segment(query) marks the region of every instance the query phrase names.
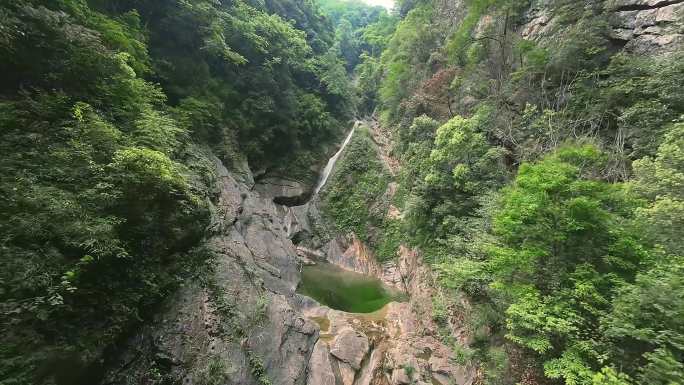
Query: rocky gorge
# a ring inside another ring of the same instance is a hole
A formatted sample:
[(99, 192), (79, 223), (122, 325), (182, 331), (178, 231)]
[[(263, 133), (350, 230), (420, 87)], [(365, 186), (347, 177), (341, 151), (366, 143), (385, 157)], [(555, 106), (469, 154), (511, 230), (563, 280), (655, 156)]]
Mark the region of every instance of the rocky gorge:
[[(288, 177), (264, 174), (255, 177), (246, 164), (228, 169), (218, 158), (214, 159), (219, 200), (212, 206), (212, 221), (206, 241), (214, 256), (211, 271), (199, 282), (188, 283), (173, 297), (166, 301), (154, 320), (128, 340), (121, 349), (124, 353), (109, 366), (105, 384), (129, 384), (150, 383), (161, 371), (171, 378), (173, 383), (200, 384), (403, 385), (407, 384), (466, 385), (477, 383), (480, 369), (458, 358), (457, 349), (469, 347), (473, 338), (464, 323), (462, 311), (469, 308), (467, 301), (458, 299), (460, 309), (446, 308), (446, 333), (433, 319), (435, 299), (441, 295), (432, 270), (422, 260), (419, 250), (400, 245), (393, 260), (378, 262), (369, 246), (353, 234), (335, 232), (320, 208), (319, 192), (334, 169), (335, 162), (358, 127), (369, 126), (376, 154), (390, 175), (397, 176), (400, 162), (392, 157), (390, 135), (375, 121), (356, 121), (339, 150), (323, 170), (317, 186)], [(618, 49), (639, 54), (661, 54), (679, 50), (683, 43), (681, 29), (683, 1), (614, 0), (608, 4), (612, 42)], [(351, 313), (329, 307), (296, 291), (302, 279), (301, 266), (326, 263), (377, 279), (387, 286), (405, 294), (405, 301), (393, 301), (371, 313)], [(533, 2), (518, 30), (521, 37), (536, 41), (554, 38), (556, 18), (542, 2)], [(437, 10), (447, 19), (462, 11), (463, 2), (452, 6), (438, 6)], [(389, 218), (400, 219), (403, 213), (390, 203), (376, 206)], [(493, 20), (484, 15), (475, 29), (484, 31)], [(398, 187), (392, 181), (384, 194), (391, 198)]]
[(0, 5), (0, 144), (0, 385), (684, 385), (684, 301), (674, 293), (684, 292), (684, 93), (684, 0), (390, 0), (392, 9), (372, 5), (370, 0), (13, 0)]
[[(397, 260), (379, 264), (361, 240), (349, 234), (334, 234), (325, 242), (312, 236), (325, 221), (318, 209), (317, 195), (303, 205), (287, 205), (282, 203), (300, 202), (311, 188), (282, 178), (266, 178), (256, 182), (246, 165), (241, 170), (229, 171), (219, 159), (215, 159), (217, 187), (221, 193), (214, 207), (207, 244), (214, 256), (211, 270), (202, 282), (189, 283), (165, 303), (154, 319), (126, 342), (120, 359), (109, 368), (104, 384), (141, 384), (161, 372), (183, 384), (227, 383), (236, 384), (307, 384), (316, 385), (393, 384), (471, 384), (475, 375), (471, 367), (455, 364), (453, 351), (438, 338), (429, 307), (434, 292), (430, 270), (422, 264), (418, 253), (405, 247), (400, 248)], [(330, 308), (296, 292), (301, 276), (301, 266), (314, 263), (330, 263), (345, 269), (377, 278), (387, 285), (407, 295), (404, 302), (393, 301), (373, 313), (350, 313)], [(460, 343), (466, 344), (468, 340), (454, 320), (453, 326)]]

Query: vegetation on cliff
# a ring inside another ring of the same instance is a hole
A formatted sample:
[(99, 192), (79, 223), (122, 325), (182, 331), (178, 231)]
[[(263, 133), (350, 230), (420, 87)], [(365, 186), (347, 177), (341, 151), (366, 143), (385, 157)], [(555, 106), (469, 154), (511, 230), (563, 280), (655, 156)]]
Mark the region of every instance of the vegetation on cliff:
[(298, 157), (316, 157), (339, 136), (355, 110), (343, 59), (334, 51), (335, 37), (332, 24), (312, 2), (275, 1), (259, 2), (176, 1), (20, 0), (0, 4), (0, 175), (0, 325), (0, 384), (31, 384), (55, 381), (60, 384), (97, 383), (102, 354), (201, 263), (206, 253), (198, 247), (208, 222), (210, 201), (216, 197), (213, 154), (236, 167), (247, 158), (252, 167), (276, 168)]
[[(627, 7), (616, 1), (400, 0), (392, 12), (356, 1), (216, 0), (17, 0), (0, 4), (0, 288), (0, 384), (98, 384), (106, 353), (188, 276), (195, 275), (208, 254), (201, 246), (215, 198), (215, 162), (273, 172), (304, 170), (341, 136), (351, 117), (373, 115), (394, 134), (393, 156), (402, 164), (394, 182), (368, 129), (358, 129), (322, 196), (323, 210), (341, 232), (351, 232), (370, 245), (380, 260), (393, 257), (401, 241), (419, 249), (436, 272), (441, 293), (433, 305), (440, 337), (452, 343), (460, 361), (479, 367), (478, 384), (684, 384), (684, 242), (684, 57), (677, 37), (645, 40), (626, 30), (637, 28), (644, 34), (681, 29), (681, 8), (675, 1)], [(454, 344), (447, 319), (461, 312), (473, 343), (466, 347)], [(248, 355), (253, 374), (262, 384), (270, 381), (260, 357)], [(649, 7), (680, 7), (648, 24)]]
[[(611, 2), (550, 1), (541, 7), (545, 20), (539, 25), (529, 1), (475, 0), (449, 3), (425, 0), (399, 2), (397, 9), (402, 17), (379, 59), (380, 82), (378, 108), (382, 124), (394, 130), (394, 156), (402, 160), (396, 201), (403, 213), (400, 236), (419, 248), (437, 271), (442, 289), (452, 301), (439, 309), (469, 313), (467, 326), (475, 341), (459, 355), (482, 368), (481, 382), (489, 384), (540, 383), (596, 384), (672, 384), (684, 382), (682, 306), (677, 294), (681, 289), (682, 249), (683, 134), (682, 129), (684, 70), (681, 52), (676, 49), (644, 56), (623, 49), (624, 43), (615, 39), (611, 25), (615, 18)], [(473, 306), (460, 309), (458, 299), (465, 295)]]

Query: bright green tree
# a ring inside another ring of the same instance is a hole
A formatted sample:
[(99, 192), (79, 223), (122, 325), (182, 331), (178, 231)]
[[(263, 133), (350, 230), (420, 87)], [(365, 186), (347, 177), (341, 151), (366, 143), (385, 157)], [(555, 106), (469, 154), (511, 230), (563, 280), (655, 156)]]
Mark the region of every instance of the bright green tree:
[(598, 179), (606, 158), (594, 145), (564, 146), (537, 163), (525, 163), (521, 165), (514, 184), (504, 189), (500, 209), (494, 214), (493, 231), (500, 241), (491, 247), (490, 268), (494, 276), (493, 289), (506, 312), (507, 339), (538, 353), (545, 362), (546, 376), (563, 379), (568, 383), (581, 384), (591, 381), (594, 366), (601, 354), (599, 320), (609, 310), (613, 290), (623, 280), (631, 278), (644, 257), (642, 249), (625, 224), (633, 206), (621, 186), (607, 183)]

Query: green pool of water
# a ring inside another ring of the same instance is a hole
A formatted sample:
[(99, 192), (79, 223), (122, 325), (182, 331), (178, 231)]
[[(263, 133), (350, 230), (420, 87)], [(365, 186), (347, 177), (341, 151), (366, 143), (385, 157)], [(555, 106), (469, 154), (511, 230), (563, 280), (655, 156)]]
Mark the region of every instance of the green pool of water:
[(296, 292), (310, 297), (322, 304), (334, 309), (354, 313), (368, 313), (378, 310), (391, 301), (399, 301), (404, 299), (401, 293), (389, 287), (376, 278), (346, 270), (329, 263), (319, 263), (315, 265), (303, 267), (301, 281)]

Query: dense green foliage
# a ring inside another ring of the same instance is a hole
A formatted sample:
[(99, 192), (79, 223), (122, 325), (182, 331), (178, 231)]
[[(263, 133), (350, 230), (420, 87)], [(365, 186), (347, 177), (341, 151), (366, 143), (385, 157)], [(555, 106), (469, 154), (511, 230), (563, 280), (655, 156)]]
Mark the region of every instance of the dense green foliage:
[[(439, 337), (454, 346), (457, 362), (479, 364), (478, 384), (684, 384), (684, 171), (684, 55), (680, 52), (635, 56), (613, 34), (610, 1), (401, 0), (393, 13), (353, 0), (294, 1), (134, 0), (16, 0), (0, 4), (0, 230), (0, 384), (98, 384), (105, 353), (187, 277), (197, 273), (207, 256), (202, 243), (216, 190), (215, 164), (219, 159), (231, 168), (245, 164), (272, 173), (308, 173), (354, 114), (375, 115), (395, 135), (392, 155), (402, 163), (395, 185), (366, 126), (358, 128), (321, 196), (323, 210), (342, 233), (353, 233), (381, 259), (392, 258), (401, 242), (420, 249), (436, 272), (440, 289), (432, 304)], [(473, 344), (462, 348), (448, 332), (452, 309), (461, 309)], [(256, 381), (270, 383), (262, 358), (246, 351)], [(524, 25), (540, 5), (548, 14), (541, 33)], [(223, 382), (226, 368), (214, 362), (206, 368), (206, 383)]]
[[(378, 157), (376, 146), (373, 142), (367, 126), (360, 126), (356, 130), (342, 156), (337, 162), (333, 173), (322, 194), (323, 210), (338, 229), (344, 233), (352, 233), (375, 249), (384, 250), (383, 244), (391, 233), (387, 231), (391, 221), (385, 215), (389, 201), (385, 195), (389, 181), (389, 173)], [(393, 256), (394, 250), (387, 249), (388, 255), (382, 252), (377, 256), (382, 259)]]
[(445, 324), (449, 306), (456, 307), (465, 293), (471, 305), (468, 324), (474, 341), (469, 349), (457, 348), (460, 358), (481, 364), (481, 379), (485, 384), (542, 383), (592, 384), (674, 384), (683, 382), (681, 304), (677, 293), (681, 291), (682, 229), (682, 127), (684, 75), (681, 52), (648, 57), (631, 55), (611, 40), (610, 17), (605, 2), (572, 2), (557, 0), (544, 3), (553, 16), (545, 35), (531, 40), (521, 34), (529, 1), (472, 0), (453, 4), (428, 0), (399, 2), (400, 21), (375, 66), (380, 73), (379, 100), (382, 124), (394, 128), (394, 156), (402, 160), (395, 203), (403, 213), (398, 237), (421, 249), (437, 271), (444, 295), (433, 303), (437, 324)]
[(493, 230), (498, 242), (491, 246), (487, 263), (492, 275), (493, 296), (503, 298), (506, 306), (506, 338), (549, 359), (544, 364), (546, 375), (552, 378), (564, 378), (569, 383), (587, 383), (592, 375), (589, 363), (599, 362), (602, 351), (602, 336), (597, 327), (601, 316), (607, 311), (615, 286), (633, 278), (634, 272), (645, 257), (638, 243), (625, 227), (625, 216), (629, 215), (629, 200), (622, 196), (620, 186), (592, 179), (600, 172), (601, 154), (592, 146), (562, 148), (538, 163), (521, 165), (514, 185), (502, 191), (502, 202), (494, 217)]
[(344, 61), (332, 49), (335, 31), (313, 2), (276, 1), (258, 2), (176, 1), (22, 0), (0, 4), (0, 145), (0, 326), (0, 384), (58, 383), (62, 384), (97, 383), (101, 354), (141, 319), (152, 307), (198, 267), (207, 256), (200, 246), (208, 219), (208, 202), (215, 198), (214, 153), (228, 165), (247, 159), (253, 167), (276, 169), (298, 158), (317, 158), (338, 135), (355, 110)]
[[(503, 162), (504, 149), (492, 146), (488, 143), (483, 133), (484, 129), (489, 123), (491, 111), (486, 107), (482, 107), (470, 118), (455, 116), (436, 130), (432, 149), (423, 166), (425, 175), (420, 175), (419, 183), (415, 183), (409, 211), (412, 227), (422, 239), (430, 237), (439, 238), (451, 233), (458, 218), (470, 215), (477, 208), (479, 196), (491, 189), (501, 185), (506, 177)], [(414, 121), (413, 130), (422, 130), (424, 127), (414, 127), (422, 121), (418, 118)]]
[(377, 103), (377, 94), (383, 74), (379, 65), (379, 57), (387, 43), (395, 27), (397, 19), (383, 8), (379, 6), (372, 7), (359, 0), (319, 0), (323, 12), (329, 17), (336, 27), (335, 43), (331, 49), (345, 60), (348, 72), (353, 73), (356, 80), (356, 94), (359, 99), (357, 103), (359, 112), (363, 114), (371, 114)]
[(335, 44), (345, 62), (350, 73), (363, 59), (363, 55), (379, 56), (388, 38), (392, 31), (395, 18), (389, 15), (383, 7), (377, 6), (370, 6), (359, 0), (320, 0), (321, 9), (330, 19), (336, 27), (336, 33)]
[(371, 48), (367, 42), (363, 38), (363, 32), (366, 26), (375, 22), (381, 16), (386, 14), (384, 8), (378, 6), (372, 7), (360, 1), (321, 0), (319, 3), (323, 12), (327, 15), (336, 27), (336, 43), (339, 50), (346, 63), (348, 70), (352, 70), (358, 63), (361, 52), (367, 51)]
[(379, 92), (383, 110), (390, 116), (397, 116), (400, 102), (409, 96), (411, 91), (417, 87), (416, 82), (423, 78), (431, 66), (430, 59), (430, 51), (435, 48), (437, 40), (435, 34), (436, 29), (431, 28), (430, 20), (433, 15), (433, 9), (427, 4), (422, 4), (410, 12), (398, 25), (382, 54), (382, 62), (386, 72), (380, 87)]

